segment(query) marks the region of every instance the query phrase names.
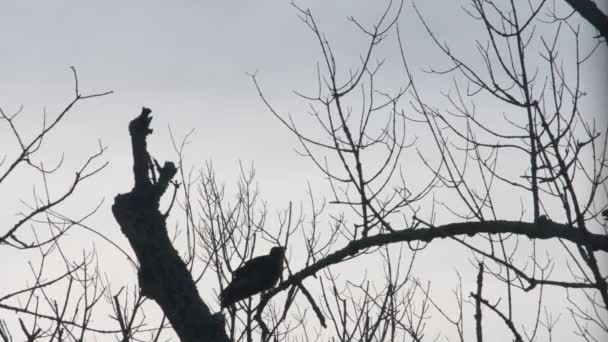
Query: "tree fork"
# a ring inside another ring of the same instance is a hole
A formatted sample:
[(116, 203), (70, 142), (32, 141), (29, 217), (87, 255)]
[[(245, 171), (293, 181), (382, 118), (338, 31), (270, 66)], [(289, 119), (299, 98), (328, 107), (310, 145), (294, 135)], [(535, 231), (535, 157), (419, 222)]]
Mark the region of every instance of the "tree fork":
[(152, 119), (150, 109), (144, 107), (140, 115), (131, 121), (129, 125), (134, 163), (133, 172), (135, 184), (131, 192), (116, 195), (112, 210), (115, 218), (134, 251), (139, 262), (138, 279), (141, 293), (157, 302), (167, 317), (182, 342), (221, 341), (228, 341), (224, 327), (223, 316), (217, 314), (213, 315), (200, 297), (194, 281), (186, 265), (172, 245), (167, 232), (165, 217), (159, 210), (159, 201), (178, 170), (172, 162), (167, 162), (161, 167), (157, 165), (158, 178), (150, 178), (152, 164), (147, 148), (146, 137), (153, 132), (150, 125)]

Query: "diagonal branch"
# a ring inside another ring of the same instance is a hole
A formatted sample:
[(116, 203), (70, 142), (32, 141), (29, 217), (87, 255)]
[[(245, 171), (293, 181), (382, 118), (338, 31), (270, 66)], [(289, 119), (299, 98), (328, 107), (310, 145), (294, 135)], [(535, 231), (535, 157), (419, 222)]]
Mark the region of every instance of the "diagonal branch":
[(590, 0), (565, 0), (571, 7), (592, 25), (596, 28), (608, 43), (608, 16), (602, 12), (594, 2)]

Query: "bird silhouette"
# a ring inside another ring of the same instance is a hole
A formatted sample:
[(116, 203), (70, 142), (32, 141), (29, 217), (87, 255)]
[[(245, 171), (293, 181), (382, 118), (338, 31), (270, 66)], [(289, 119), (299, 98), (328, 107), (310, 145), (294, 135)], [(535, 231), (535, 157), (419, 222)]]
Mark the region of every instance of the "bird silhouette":
[(241, 300), (249, 297), (255, 294), (271, 288), (277, 283), (282, 273), (285, 247), (273, 247), (268, 255), (260, 256), (247, 261), (244, 265), (237, 269), (232, 274), (232, 281), (226, 288), (221, 291), (220, 298), (222, 308), (228, 307)]

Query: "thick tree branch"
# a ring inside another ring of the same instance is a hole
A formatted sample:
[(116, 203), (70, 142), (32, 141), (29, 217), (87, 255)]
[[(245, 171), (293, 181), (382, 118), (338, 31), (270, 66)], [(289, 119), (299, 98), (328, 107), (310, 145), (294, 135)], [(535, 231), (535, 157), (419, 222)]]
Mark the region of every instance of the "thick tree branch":
[(177, 170), (173, 163), (167, 161), (162, 168), (157, 165), (158, 181), (149, 177), (151, 164), (146, 145), (146, 137), (150, 134), (151, 110), (143, 107), (142, 113), (128, 124), (131, 136), (134, 162), (133, 169), (135, 184), (130, 193), (116, 195), (112, 208), (114, 216), (119, 224), (123, 233), (128, 239), (136, 255), (140, 265), (138, 276), (141, 294), (156, 301), (166, 315), (182, 342), (219, 341), (228, 341), (224, 328), (222, 315), (212, 315), (209, 309), (200, 297), (194, 281), (186, 265), (172, 245), (167, 233), (165, 217), (159, 210), (159, 201)]
[(353, 256), (363, 250), (392, 243), (420, 241), (429, 242), (435, 239), (465, 235), (472, 236), (482, 233), (492, 234), (509, 233), (525, 236), (531, 239), (564, 239), (579, 245), (587, 246), (593, 250), (608, 252), (608, 236), (590, 233), (584, 231), (571, 226), (546, 220), (536, 223), (532, 223), (516, 221), (491, 221), (454, 223), (431, 228), (409, 229), (371, 236), (350, 242), (347, 246), (331, 254), (298, 272), (265, 294), (265, 302), (277, 293), (315, 274), (322, 269), (329, 266), (340, 262), (348, 257)]
[(578, 13), (599, 31), (608, 44), (608, 18), (598, 7), (593, 1), (589, 0), (566, 0), (567, 3)]

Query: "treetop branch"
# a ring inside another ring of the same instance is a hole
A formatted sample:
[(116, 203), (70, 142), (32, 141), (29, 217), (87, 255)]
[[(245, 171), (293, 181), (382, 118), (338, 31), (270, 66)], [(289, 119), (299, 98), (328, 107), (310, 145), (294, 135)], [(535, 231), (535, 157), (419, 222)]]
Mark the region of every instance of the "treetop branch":
[[(158, 201), (166, 190), (172, 178), (176, 175), (177, 169), (173, 163), (169, 161), (165, 162), (162, 168), (157, 163), (152, 165), (150, 156), (147, 149), (146, 137), (154, 131), (149, 127), (152, 119), (150, 108), (143, 107), (140, 115), (130, 122), (129, 127), (129, 131), (131, 136), (134, 162), (133, 167), (135, 186), (134, 185), (135, 192), (147, 194), (152, 193), (151, 199)], [(157, 182), (153, 183), (148, 174), (154, 166), (153, 165), (157, 165), (157, 169), (159, 174)]]

